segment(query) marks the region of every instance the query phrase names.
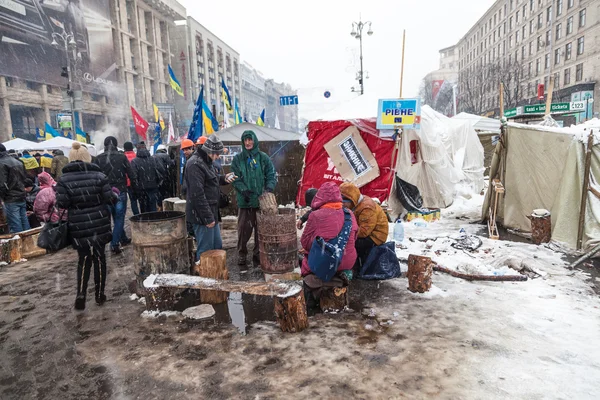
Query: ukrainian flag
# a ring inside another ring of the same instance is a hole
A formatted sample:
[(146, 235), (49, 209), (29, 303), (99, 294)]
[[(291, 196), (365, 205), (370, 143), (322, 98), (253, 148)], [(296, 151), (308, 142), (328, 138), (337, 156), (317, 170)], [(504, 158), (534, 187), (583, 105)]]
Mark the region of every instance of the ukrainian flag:
[(256, 123), (256, 125), (261, 126), (265, 126), (265, 110), (264, 108), (260, 115)]
[(76, 127), (76, 140), (79, 142), (83, 143), (87, 143), (87, 134), (78, 127)]
[(36, 128), (36, 140), (41, 141), (45, 140), (46, 139), (46, 135), (43, 129), (39, 128)]
[(208, 106), (202, 98), (202, 119), (204, 126), (204, 130), (207, 136), (208, 135), (212, 134), (217, 131), (219, 126), (218, 121), (214, 117)]
[(53, 138), (62, 136), (62, 135), (46, 122), (44, 130), (45, 130), (45, 139), (48, 140)]
[(165, 128), (165, 123), (161, 115), (160, 115), (158, 107), (153, 102), (153, 107), (155, 119), (155, 122), (160, 124), (161, 130), (162, 132)]
[(195, 143), (203, 134), (203, 122), (201, 118), (202, 114), (202, 106), (204, 102), (203, 99), (203, 92), (204, 88), (202, 87), (200, 93), (197, 100), (192, 119), (188, 132), (187, 138), (191, 140)]
[(243, 121), (239, 108), (239, 105), (237, 99), (235, 101), (235, 116), (234, 121), (235, 119), (235, 124), (241, 124)]
[(185, 96), (181, 86), (174, 73), (169, 63), (168, 67), (168, 71), (170, 80), (171, 87), (181, 96)]
[(231, 97), (227, 87), (224, 81), (224, 79), (222, 76), (222, 83), (221, 81), (222, 91), (222, 99), (224, 104), (227, 109), (227, 111), (230, 116), (234, 115), (234, 111), (232, 106), (233, 102), (231, 101)]

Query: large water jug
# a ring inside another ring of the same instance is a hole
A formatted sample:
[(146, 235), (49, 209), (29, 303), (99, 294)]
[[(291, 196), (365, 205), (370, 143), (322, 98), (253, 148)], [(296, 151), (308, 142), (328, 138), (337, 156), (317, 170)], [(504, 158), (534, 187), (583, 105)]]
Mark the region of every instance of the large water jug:
[(400, 247), (404, 239), (404, 227), (400, 218), (395, 223), (394, 228), (393, 237), (396, 247)]

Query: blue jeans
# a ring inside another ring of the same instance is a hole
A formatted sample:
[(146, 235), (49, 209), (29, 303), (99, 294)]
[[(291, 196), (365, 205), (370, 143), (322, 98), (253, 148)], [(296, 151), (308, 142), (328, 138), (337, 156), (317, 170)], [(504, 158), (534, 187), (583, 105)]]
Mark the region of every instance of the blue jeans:
[(213, 228), (209, 228), (205, 225), (193, 224), (193, 228), (197, 244), (196, 261), (200, 260), (200, 255), (204, 252), (211, 250), (218, 250), (222, 249), (222, 241), (219, 224), (217, 223)]
[(14, 203), (4, 203), (4, 210), (10, 232), (11, 233), (16, 233), (31, 229), (27, 216), (26, 207), (25, 201), (22, 202)]
[(148, 189), (140, 193), (139, 199), (140, 207), (142, 213), (155, 212), (157, 211), (157, 207), (158, 197), (159, 194), (158, 189)]
[(124, 227), (125, 223), (125, 216), (127, 209), (127, 192), (121, 192), (119, 196), (119, 200), (115, 206), (111, 206), (111, 212), (113, 219), (113, 232), (111, 246), (112, 250), (120, 246), (121, 239), (125, 237)]
[(128, 188), (129, 199), (131, 204), (132, 214), (135, 215), (141, 214), (138, 205), (138, 200), (132, 188), (130, 188), (132, 187)]

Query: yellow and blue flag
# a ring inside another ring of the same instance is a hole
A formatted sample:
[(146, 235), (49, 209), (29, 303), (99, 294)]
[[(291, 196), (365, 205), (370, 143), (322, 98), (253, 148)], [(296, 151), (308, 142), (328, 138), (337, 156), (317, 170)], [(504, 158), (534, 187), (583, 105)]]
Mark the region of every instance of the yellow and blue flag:
[(241, 114), (239, 108), (238, 100), (236, 98), (235, 103), (235, 118), (234, 116), (235, 125), (240, 124), (243, 122)]
[(41, 141), (45, 140), (46, 139), (46, 135), (43, 129), (39, 128), (36, 128), (36, 140)]
[(176, 92), (181, 96), (185, 96), (181, 86), (174, 73), (169, 63), (168, 67), (168, 71), (170, 80), (170, 84), (173, 89)]
[(229, 91), (224, 81), (224, 79), (222, 76), (221, 89), (222, 99), (227, 111), (228, 116), (229, 115), (234, 115), (233, 104)]
[(82, 129), (77, 126), (76, 129), (76, 141), (83, 143), (87, 143), (87, 133), (83, 131), (82, 130)]
[(214, 117), (207, 104), (202, 98), (202, 119), (204, 126), (204, 130), (207, 136), (214, 133), (214, 132), (218, 131), (219, 126), (218, 122)]
[(256, 123), (256, 125), (261, 126), (265, 126), (265, 110), (264, 108), (260, 115)]
[(153, 103), (153, 108), (154, 112), (155, 122), (160, 124), (161, 131), (163, 131), (165, 128), (165, 123), (162, 117), (156, 104)]
[(55, 137), (58, 137), (63, 136), (57, 131), (50, 125), (49, 125), (46, 121), (44, 131), (45, 129), (45, 138), (46, 140), (51, 139)]

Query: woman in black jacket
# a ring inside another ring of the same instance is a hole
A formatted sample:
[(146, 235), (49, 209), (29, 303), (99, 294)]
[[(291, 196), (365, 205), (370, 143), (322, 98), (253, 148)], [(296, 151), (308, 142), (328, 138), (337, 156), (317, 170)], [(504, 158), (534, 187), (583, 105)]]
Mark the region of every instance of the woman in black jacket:
[(98, 166), (91, 163), (91, 156), (88, 151), (77, 142), (73, 142), (73, 148), (69, 155), (70, 163), (64, 167), (63, 173), (56, 186), (58, 208), (68, 209), (68, 226), (73, 246), (78, 252), (79, 258), (77, 274), (77, 295), (74, 307), (79, 310), (85, 309), (87, 287), (92, 263), (94, 266), (95, 296), (97, 305), (101, 305), (107, 300), (104, 292), (107, 272), (105, 252), (105, 245), (110, 242), (112, 238), (110, 212), (107, 206), (118, 198), (109, 185), (107, 178)]

